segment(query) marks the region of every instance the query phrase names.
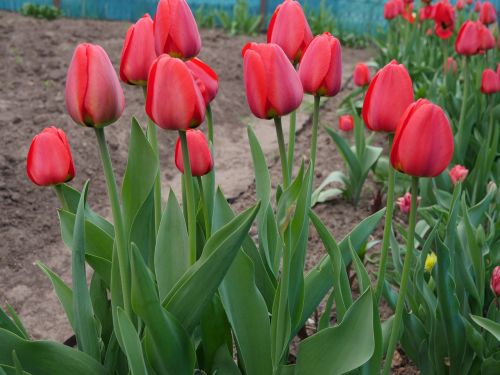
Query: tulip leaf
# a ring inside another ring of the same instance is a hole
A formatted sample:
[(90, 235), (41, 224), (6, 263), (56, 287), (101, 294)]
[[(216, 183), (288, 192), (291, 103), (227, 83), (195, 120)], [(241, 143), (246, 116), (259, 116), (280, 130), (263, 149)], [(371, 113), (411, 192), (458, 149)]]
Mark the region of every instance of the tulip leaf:
[[(143, 319), (146, 327), (145, 349), (149, 363), (158, 374), (168, 374), (193, 375), (195, 355), (193, 346), (186, 332), (175, 318), (161, 306), (159, 297), (150, 272), (146, 265), (142, 256), (136, 246), (132, 243), (131, 250), (131, 258), (132, 280), (131, 297), (132, 307), (137, 315)], [(126, 348), (125, 337), (120, 334), (123, 344)]]
[(259, 204), (246, 210), (212, 235), (204, 247), (201, 257), (191, 266), (174, 286), (162, 303), (164, 307), (176, 317), (188, 331), (192, 330), (199, 321), (206, 304), (210, 301), (227, 272), (239, 250), (258, 212)]
[(326, 187), (332, 183), (339, 183), (344, 185), (345, 181), (345, 175), (340, 171), (333, 171), (322, 181), (320, 185), (313, 193), (311, 199), (311, 206), (314, 207), (318, 203), (322, 203), (334, 198), (342, 193), (342, 189), (330, 189), (326, 191), (323, 191)]
[(303, 341), (299, 345), (297, 357), (296, 374), (301, 375), (319, 374), (330, 375), (343, 374), (359, 367), (368, 361), (373, 354), (375, 347), (375, 342), (373, 334), (373, 300), (371, 289), (369, 289), (349, 308), (343, 320), (339, 325), (322, 330)]
[(189, 255), (188, 234), (183, 214), (178, 202), (173, 191), (171, 190), (168, 198), (167, 205), (162, 217), (158, 233), (154, 258), (155, 273), (158, 285), (160, 300), (165, 298), (175, 284), (187, 270), (189, 265)]
[(256, 191), (257, 198), (261, 201), (261, 211), (257, 218), (257, 222), (260, 223), (267, 209), (268, 204), (270, 203), (271, 189), (271, 182), (270, 173), (265, 158), (264, 153), (252, 128), (248, 125), (247, 131), (254, 168), (255, 173)]
[(499, 342), (500, 340), (500, 323), (491, 320), (480, 316), (472, 315), (471, 314), (471, 319), (477, 324), (493, 335)]
[(125, 350), (130, 370), (132, 375), (146, 375), (148, 374), (144, 360), (141, 343), (140, 339), (134, 326), (123, 309), (117, 306), (118, 328), (120, 331), (123, 339)]
[(343, 137), (338, 134), (333, 129), (329, 128), (325, 128), (327, 132), (332, 139), (335, 143), (341, 155), (349, 169), (355, 181), (359, 181), (362, 174), (362, 167), (354, 152), (351, 149)]
[(97, 361), (87, 354), (64, 345), (53, 342), (45, 341), (31, 341), (25, 340), (14, 334), (4, 329), (0, 328), (0, 364), (14, 367), (11, 354), (14, 349), (16, 354), (23, 366), (25, 371), (38, 375), (64, 375), (68, 374), (77, 375), (106, 375), (107, 373), (104, 367)]

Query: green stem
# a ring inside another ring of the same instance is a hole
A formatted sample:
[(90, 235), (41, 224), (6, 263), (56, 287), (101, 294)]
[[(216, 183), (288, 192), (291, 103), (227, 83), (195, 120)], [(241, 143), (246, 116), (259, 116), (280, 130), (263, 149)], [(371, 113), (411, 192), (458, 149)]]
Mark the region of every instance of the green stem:
[(317, 147), (318, 128), (319, 124), (319, 112), (320, 100), (320, 96), (316, 95), (314, 98), (314, 108), (313, 115), (312, 134), (311, 140), (310, 161), (313, 172), (314, 176), (314, 170), (316, 161)]
[(65, 197), (62, 191), (62, 184), (58, 184), (53, 186), (57, 196), (62, 206), (63, 210), (68, 211), (68, 205)]
[[(377, 306), (380, 301), (384, 285), (386, 269), (391, 235), (392, 233), (392, 224), (394, 205), (395, 171), (389, 163), (388, 172), (388, 187), (385, 219), (383, 239), (379, 269), (375, 293)], [(393, 135), (389, 134), (389, 149), (392, 147)]]
[(293, 111), (290, 115), (289, 137), (288, 148), (288, 161), (289, 175), (292, 176), (293, 174), (294, 157), (294, 153), (296, 134), (296, 111)]
[(190, 263), (194, 264), (197, 258), (196, 239), (196, 216), (195, 210), (193, 176), (192, 177), (187, 139), (185, 131), (179, 131), (179, 136), (181, 141), (182, 149), (184, 171), (187, 205), (187, 209), (189, 240), (190, 259)]
[(467, 107), (467, 99), (469, 84), (470, 79), (468, 69), (468, 58), (469, 57), (465, 56), (463, 62), (463, 67), (462, 71), (464, 75), (464, 85), (462, 98), (462, 102), (457, 131), (457, 146), (458, 162), (463, 164), (463, 160), (465, 153), (462, 137), (463, 138), (465, 116)]
[(161, 184), (160, 161), (158, 143), (157, 127), (152, 120), (148, 119), (148, 135), (151, 146), (156, 156), (158, 165), (158, 172), (155, 180), (154, 187), (154, 206), (155, 228), (157, 234), (159, 228), (162, 214)]
[(208, 104), (206, 110), (206, 118), (207, 122), (208, 136), (209, 141), (213, 146), (214, 140), (213, 119), (213, 117), (212, 110), (210, 104)]
[(127, 314), (131, 315), (130, 302), (130, 274), (128, 250), (125, 237), (125, 232), (121, 207), (118, 194), (116, 181), (106, 140), (103, 128), (94, 128), (98, 143), (104, 171), (109, 199), (110, 201), (114, 224), (115, 236), (119, 267), (121, 284), (123, 297), (124, 308)]
[(415, 230), (417, 209), (418, 191), (418, 177), (412, 177), (411, 198), (411, 203), (407, 241), (407, 245), (403, 268), (399, 294), (397, 302), (396, 309), (387, 351), (383, 372), (384, 375), (389, 375), (391, 368), (392, 360), (399, 336), (406, 294), (408, 281), (411, 270), (411, 265), (413, 258)]
[(287, 163), (287, 157), (285, 145), (284, 140), (281, 117), (275, 117), (274, 119), (278, 142), (281, 162), (282, 168), (283, 182), (283, 186), (285, 190), (290, 184), (290, 178), (289, 171)]
[(203, 214), (204, 216), (205, 226), (206, 238), (208, 239), (211, 235), (211, 230), (209, 216), (207, 205), (206, 206), (204, 191), (202, 179), (199, 175), (196, 179), (197, 179), (199, 191), (202, 207)]

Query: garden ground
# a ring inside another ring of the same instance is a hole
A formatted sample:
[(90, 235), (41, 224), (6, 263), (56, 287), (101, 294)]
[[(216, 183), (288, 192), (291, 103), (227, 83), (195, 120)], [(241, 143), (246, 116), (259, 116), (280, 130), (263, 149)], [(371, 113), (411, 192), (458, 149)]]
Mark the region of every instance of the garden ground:
[[(67, 133), (74, 155), (77, 176), (72, 184), (80, 189), (86, 179), (91, 179), (89, 202), (93, 209), (107, 217), (111, 217), (97, 148), (92, 131), (75, 125), (65, 112), (64, 95), (65, 74), (74, 48), (80, 42), (96, 43), (104, 47), (117, 68), (124, 36), (130, 23), (62, 19), (51, 21), (37, 20), (6, 12), (0, 13), (0, 126), (0, 303), (8, 302), (17, 310), (33, 338), (45, 338), (63, 341), (72, 333), (48, 280), (34, 262), (41, 260), (70, 283), (70, 254), (61, 241), (56, 210), (57, 202), (54, 192), (33, 185), (26, 176), (25, 159), (31, 138), (46, 126), (56, 125)], [(220, 31), (202, 30), (203, 48), (200, 57), (213, 67), (220, 77), (220, 91), (213, 105), (215, 126), (216, 165), (218, 182), (234, 207), (239, 211), (255, 202), (252, 166), (246, 133), (246, 125), (252, 125), (265, 151), (274, 183), (279, 182), (280, 168), (273, 122), (253, 119), (247, 107), (243, 83), (241, 49), (248, 41), (264, 41), (264, 37), (230, 36)], [(340, 198), (314, 208), (339, 240), (373, 210), (378, 186), (369, 180), (357, 209)], [(125, 168), (131, 115), (136, 115), (144, 125), (143, 94), (139, 88), (126, 86), (125, 90), (126, 108), (124, 115), (117, 123), (108, 127), (106, 131), (119, 182)], [(321, 115), (321, 125), (337, 127), (336, 105), (353, 89), (350, 80), (355, 63), (368, 60), (375, 51), (344, 49), (344, 89), (339, 96), (324, 103)], [(160, 132), (160, 143), (163, 191), (165, 195), (171, 185), (178, 192), (179, 174), (173, 163), (175, 132)], [(321, 130), (318, 145), (316, 185), (333, 170), (343, 169), (342, 161), (325, 132)], [(296, 159), (308, 158), (309, 152), (311, 104), (306, 103), (299, 114)], [(307, 267), (314, 265), (325, 253), (317, 234), (312, 230)], [(397, 355), (395, 359), (395, 373), (408, 374), (418, 373), (405, 358)], [(373, 239), (381, 239), (380, 227), (373, 235)]]

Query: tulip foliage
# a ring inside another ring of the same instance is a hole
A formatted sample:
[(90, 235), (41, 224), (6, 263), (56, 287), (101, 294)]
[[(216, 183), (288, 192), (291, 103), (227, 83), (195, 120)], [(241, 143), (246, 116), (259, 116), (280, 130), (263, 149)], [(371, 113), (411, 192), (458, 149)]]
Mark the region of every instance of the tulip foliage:
[[(62, 207), (58, 210), (62, 240), (71, 251), (72, 287), (46, 265), (38, 263), (51, 282), (75, 334), (76, 347), (32, 339), (12, 307), (0, 311), (0, 374), (194, 374), (297, 375), (389, 372), (397, 343), (424, 374), (497, 373), (500, 365), (500, 275), (499, 110), (500, 71), (491, 64), (499, 53), (490, 49), (490, 28), (495, 14), (484, 2), (477, 21), (468, 20), (447, 1), (421, 6), (418, 22), (411, 1), (389, 0), (381, 11), (390, 24), (388, 31), (379, 41), (378, 72), (371, 77), (370, 64), (357, 64), (353, 79), (358, 89), (345, 99), (338, 125), (343, 133), (320, 125), (320, 107), (342, 90), (342, 47), (339, 39), (327, 32), (314, 37), (299, 2), (286, 0), (274, 12), (268, 31), (268, 44), (250, 43), (242, 48), (244, 82), (249, 108), (257, 118), (274, 121), (283, 178), (273, 190), (268, 162), (252, 126), (247, 131), (255, 177), (256, 203), (236, 214), (216, 183), (214, 124), (211, 108), (219, 89), (217, 73), (197, 57), (202, 43), (194, 17), (185, 0), (160, 0), (154, 21), (147, 14), (127, 31), (121, 56), (120, 77), (124, 83), (141, 87), (145, 95), (144, 109), (150, 121), (144, 127), (132, 117), (127, 165), (121, 184), (117, 184), (105, 136), (124, 111), (124, 95), (112, 63), (102, 47), (88, 43), (77, 46), (69, 66), (65, 92), (67, 111), (76, 124), (96, 133), (112, 214), (112, 222), (91, 210), (92, 186), (88, 180), (80, 191), (69, 184), (76, 172), (68, 139), (62, 130), (50, 126), (34, 137), (27, 156), (27, 176), (38, 186), (53, 186)], [(383, 177), (387, 205), (360, 222), (339, 242), (312, 208), (340, 194), (356, 206), (370, 172)], [(178, 132), (178, 141), (170, 156), (182, 177), (182, 191), (162, 197), (160, 170), (164, 162), (158, 146), (157, 130)], [(298, 161), (294, 153), (296, 112), (306, 94), (314, 97), (309, 157)], [(345, 163), (344, 171), (333, 171), (319, 187), (314, 186), (318, 138), (328, 135)], [(310, 231), (314, 227), (327, 254), (306, 273)], [(379, 242), (368, 240), (384, 218), (384, 230), (379, 252), (366, 253)], [(406, 193), (397, 202), (408, 223), (403, 226), (394, 214), (396, 192)], [(380, 309), (382, 299), (393, 309), (394, 315), (382, 321)], [(289, 138), (285, 144), (282, 117), (291, 116)], [(377, 259), (375, 278), (368, 273), (363, 261)], [(341, 189), (327, 189), (328, 184), (341, 183)], [(310, 317), (321, 311), (312, 328)], [(345, 137), (353, 130), (353, 146)]]

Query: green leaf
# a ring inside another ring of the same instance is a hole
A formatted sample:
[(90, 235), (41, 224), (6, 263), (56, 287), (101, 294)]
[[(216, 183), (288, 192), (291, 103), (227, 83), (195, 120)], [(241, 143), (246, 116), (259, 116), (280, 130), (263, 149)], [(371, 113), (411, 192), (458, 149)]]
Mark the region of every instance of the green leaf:
[(247, 131), (254, 168), (256, 185), (256, 193), (257, 197), (261, 202), (261, 211), (257, 218), (257, 222), (260, 223), (267, 209), (267, 207), (270, 201), (271, 191), (271, 180), (269, 171), (264, 154), (256, 136), (251, 127), (247, 126)]
[(19, 329), (22, 333), (21, 337), (25, 339), (29, 339), (29, 336), (26, 329), (23, 324), (21, 320), (16, 312), (10, 304), (6, 303), (6, 306), (9, 313), (14, 323)]
[(123, 309), (117, 306), (118, 328), (120, 331), (123, 339), (125, 352), (128, 362), (130, 370), (133, 375), (146, 375), (148, 374), (144, 360), (140, 339), (134, 326)]
[(187, 270), (189, 266), (189, 255), (188, 234), (183, 214), (178, 202), (173, 191), (171, 189), (168, 199), (166, 208), (163, 214), (158, 232), (154, 261), (156, 277), (161, 301), (165, 298), (175, 284)]
[(319, 332), (300, 343), (297, 356), (296, 375), (302, 375), (318, 374), (331, 375), (342, 374), (358, 368), (369, 360), (375, 350), (375, 343), (373, 333), (373, 303), (371, 290), (367, 290), (351, 307), (347, 312), (342, 323), (334, 327), (327, 328)]
[(248, 232), (258, 212), (259, 203), (239, 215), (229, 223), (212, 235), (206, 244), (200, 258), (194, 263), (174, 286), (162, 303), (164, 307), (178, 319), (188, 331), (192, 330), (199, 321), (202, 313), (206, 305), (211, 299), (232, 263)]
[(354, 264), (360, 292), (363, 293), (367, 289), (371, 287), (371, 283), (370, 278), (367, 271), (362, 262), (359, 256), (354, 249), (350, 240), (348, 238), (349, 247)]
[(471, 319), (477, 324), (486, 330), (490, 333), (499, 341), (500, 341), (500, 323), (495, 322), (491, 320), (480, 316), (472, 315), (471, 314)]
[(325, 128), (327, 132), (332, 139), (335, 143), (341, 155), (355, 180), (358, 182), (362, 174), (360, 162), (352, 151), (347, 143), (343, 137), (336, 133), (333, 129), (329, 128)]
[(87, 354), (64, 345), (53, 342), (45, 341), (31, 341), (25, 340), (14, 334), (4, 329), (0, 328), (0, 363), (10, 366), (14, 366), (11, 354), (14, 349), (17, 356), (23, 365), (25, 371), (38, 375), (87, 375), (91, 374), (100, 375), (108, 375), (104, 367), (94, 359)]
[(380, 157), (383, 151), (382, 147), (366, 146), (362, 162), (362, 175), (366, 176), (366, 175), (372, 167), (373, 167)]
[(237, 366), (232, 357), (225, 346), (221, 346), (218, 350), (215, 356), (214, 361), (212, 375), (241, 375), (241, 373)]

